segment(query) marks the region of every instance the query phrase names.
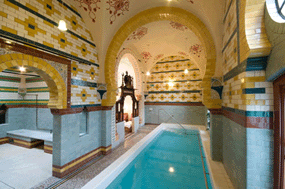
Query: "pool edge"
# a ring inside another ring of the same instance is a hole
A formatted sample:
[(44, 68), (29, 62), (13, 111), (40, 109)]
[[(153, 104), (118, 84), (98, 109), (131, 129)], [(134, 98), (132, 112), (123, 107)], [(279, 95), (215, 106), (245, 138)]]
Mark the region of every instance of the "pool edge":
[[(173, 128), (180, 128), (180, 126), (176, 124), (162, 123), (156, 128), (142, 139), (126, 152), (110, 165), (106, 168), (99, 174), (82, 187), (82, 189), (88, 189), (92, 188), (101, 189), (105, 188), (124, 170), (138, 155), (155, 137), (161, 133), (161, 131), (166, 129)], [(200, 135), (200, 130), (205, 130), (205, 126), (199, 125), (182, 125), (185, 127), (189, 129), (190, 129), (198, 130)], [(212, 186), (213, 182), (211, 169), (209, 169), (211, 181)], [(208, 157), (206, 157), (207, 161), (208, 168), (209, 168)], [(204, 146), (204, 144), (202, 141), (202, 145)], [(205, 148), (203, 147), (203, 148), (205, 152)], [(211, 187), (214, 188), (216, 187)]]

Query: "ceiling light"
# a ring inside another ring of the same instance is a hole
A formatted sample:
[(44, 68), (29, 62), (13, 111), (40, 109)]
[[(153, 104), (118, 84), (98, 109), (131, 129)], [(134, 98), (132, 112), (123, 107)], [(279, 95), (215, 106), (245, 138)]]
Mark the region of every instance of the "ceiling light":
[(8, 40), (4, 41), (8, 44), (12, 44), (12, 41)]
[(67, 30), (66, 23), (64, 20), (60, 20), (58, 25), (58, 29), (62, 31), (66, 31)]
[(174, 86), (174, 83), (170, 81), (168, 84), (171, 88), (172, 87)]
[(26, 71), (26, 68), (25, 67), (21, 67), (18, 69), (22, 72)]
[(174, 172), (175, 171), (173, 167), (170, 167), (169, 170), (169, 172)]
[(150, 74), (149, 70), (146, 74), (148, 77)]
[(184, 73), (187, 74), (188, 73), (188, 69), (185, 69)]

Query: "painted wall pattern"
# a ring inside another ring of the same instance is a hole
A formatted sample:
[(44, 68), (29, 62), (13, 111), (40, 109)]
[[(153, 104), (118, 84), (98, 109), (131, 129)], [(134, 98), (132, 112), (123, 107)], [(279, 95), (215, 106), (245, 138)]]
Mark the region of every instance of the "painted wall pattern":
[[(202, 77), (200, 74), (200, 70), (188, 59), (184, 57), (180, 56), (173, 56), (164, 58), (155, 64), (155, 65), (151, 70), (151, 75), (147, 79), (147, 90), (149, 94), (146, 99), (146, 102), (201, 102), (201, 98), (200, 94), (201, 88)], [(188, 69), (188, 74), (184, 73), (184, 69)], [(173, 82), (173, 86), (168, 85), (170, 81)]]
[[(65, 56), (71, 59), (78, 60), (85, 63), (98, 64), (98, 57), (95, 44), (92, 41), (92, 37), (83, 20), (79, 14), (71, 3), (75, 3), (72, 1), (61, 4), (60, 1), (52, 1), (30, 0), (24, 0), (20, 2), (13, 0), (0, 0), (1, 7), (0, 8), (0, 15), (1, 26), (0, 31), (3, 35), (29, 45), (53, 52), (57, 54)], [(61, 32), (57, 27), (58, 21), (63, 18), (66, 21), (68, 30), (65, 32)]]

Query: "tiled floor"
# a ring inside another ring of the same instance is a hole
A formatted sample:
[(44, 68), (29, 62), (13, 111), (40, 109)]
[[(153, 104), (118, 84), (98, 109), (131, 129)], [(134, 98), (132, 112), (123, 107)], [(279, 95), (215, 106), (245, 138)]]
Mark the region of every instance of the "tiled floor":
[(19, 189), (26, 189), (30, 188), (36, 184), (45, 180), (52, 176), (52, 155), (50, 154), (44, 153), (44, 150), (35, 148), (31, 149), (28, 149), (9, 144), (2, 144), (0, 147), (0, 189), (13, 189), (11, 188)]
[[(141, 128), (140, 128), (138, 132), (127, 139), (124, 144), (119, 145), (117, 148), (113, 149), (112, 153), (106, 156), (95, 161), (95, 162), (85, 169), (80, 170), (80, 173), (66, 179), (60, 179), (53, 177), (51, 177), (45, 181), (35, 186), (34, 188), (58, 188), (63, 189), (76, 188), (80, 188), (84, 186), (88, 182), (92, 179), (129, 149), (149, 133), (157, 126), (153, 125), (147, 125)], [(221, 162), (217, 162), (210, 160), (209, 156), (210, 154), (210, 142), (209, 144), (210, 139), (209, 132), (205, 131), (205, 127), (200, 127), (201, 131), (201, 136), (206, 155), (208, 159), (208, 165), (211, 172), (213, 173), (214, 185), (216, 189), (233, 189), (232, 184)]]

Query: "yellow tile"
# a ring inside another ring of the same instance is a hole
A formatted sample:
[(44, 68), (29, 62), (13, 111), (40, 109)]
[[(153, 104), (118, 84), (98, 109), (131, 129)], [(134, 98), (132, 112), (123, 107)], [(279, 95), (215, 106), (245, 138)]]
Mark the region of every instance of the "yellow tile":
[(242, 83), (241, 86), (242, 89), (247, 88), (255, 88), (255, 83), (253, 82), (245, 82), (247, 83)]
[(36, 12), (38, 12), (38, 9), (37, 8), (33, 6), (28, 3), (26, 3), (26, 7), (30, 8), (31, 9)]
[(244, 100), (248, 99), (255, 100), (255, 94), (242, 94), (242, 99)]
[(4, 26), (2, 26), (2, 30), (4, 30), (11, 33), (16, 34), (17, 34), (17, 31), (8, 27)]
[(19, 7), (13, 4), (6, 0), (4, 0), (4, 3), (9, 6), (17, 10), (19, 10)]
[(7, 14), (1, 11), (0, 12), (0, 16), (3, 17), (7, 18)]
[(266, 80), (265, 76), (260, 76), (256, 77), (248, 77), (244, 78), (245, 80), (245, 82), (264, 82)]
[(49, 22), (45, 20), (44, 19), (43, 23), (53, 28), (55, 26)]
[(50, 43), (43, 41), (43, 44), (52, 48), (54, 48), (54, 45)]

